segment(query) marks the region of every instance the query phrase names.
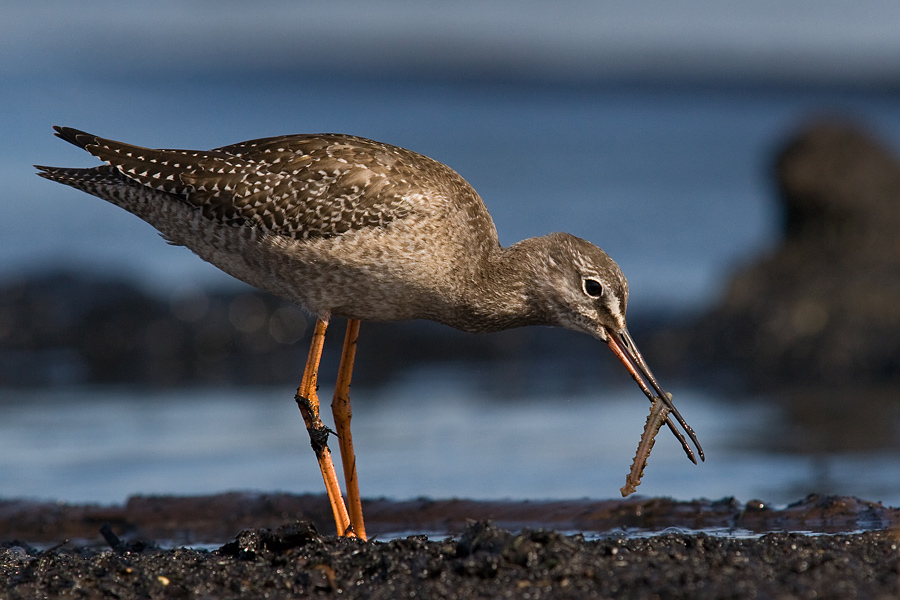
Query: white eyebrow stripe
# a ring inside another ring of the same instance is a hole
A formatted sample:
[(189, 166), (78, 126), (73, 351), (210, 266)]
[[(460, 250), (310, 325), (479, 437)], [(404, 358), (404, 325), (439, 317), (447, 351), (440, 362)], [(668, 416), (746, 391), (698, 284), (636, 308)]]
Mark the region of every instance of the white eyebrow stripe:
[(614, 295), (607, 295), (607, 306), (611, 315), (616, 319), (617, 323), (624, 327), (625, 323), (625, 316), (622, 312), (621, 304), (618, 297)]

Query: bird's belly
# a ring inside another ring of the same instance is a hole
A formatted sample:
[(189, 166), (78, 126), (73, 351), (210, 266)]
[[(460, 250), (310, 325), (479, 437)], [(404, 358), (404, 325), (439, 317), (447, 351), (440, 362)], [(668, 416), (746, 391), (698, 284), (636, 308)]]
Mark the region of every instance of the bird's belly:
[(381, 245), (371, 237), (347, 235), (336, 238), (301, 240), (261, 233), (251, 228), (217, 225), (203, 235), (173, 240), (186, 246), (205, 260), (240, 280), (300, 305), (315, 315), (325, 318), (332, 315), (363, 320), (384, 321), (415, 319), (433, 319), (453, 294), (446, 282), (452, 280), (452, 255), (442, 256), (441, 250), (424, 255), (415, 250), (415, 245), (402, 249)]

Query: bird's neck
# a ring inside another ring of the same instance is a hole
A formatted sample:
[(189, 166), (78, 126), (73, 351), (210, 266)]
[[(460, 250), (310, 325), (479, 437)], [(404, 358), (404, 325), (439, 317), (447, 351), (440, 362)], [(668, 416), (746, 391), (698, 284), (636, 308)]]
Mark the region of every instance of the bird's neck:
[(546, 238), (529, 238), (507, 248), (497, 246), (489, 252), (470, 275), (472, 281), (466, 288), (462, 300), (459, 304), (458, 322), (449, 324), (461, 329), (474, 332), (488, 332), (533, 325), (553, 325), (552, 320), (534, 294), (534, 286), (539, 272), (543, 270), (547, 260)]

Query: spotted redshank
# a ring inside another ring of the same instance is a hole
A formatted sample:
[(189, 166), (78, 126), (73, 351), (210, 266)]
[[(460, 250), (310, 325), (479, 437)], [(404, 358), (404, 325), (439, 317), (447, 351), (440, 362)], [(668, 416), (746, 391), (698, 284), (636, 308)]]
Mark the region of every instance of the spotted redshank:
[[(339, 534), (366, 538), (350, 429), (349, 389), (360, 321), (433, 320), (467, 332), (490, 332), (528, 325), (560, 326), (588, 334), (608, 344), (652, 403), (658, 397), (672, 412), (666, 423), (694, 463), (695, 454), (675, 424), (682, 426), (703, 460), (703, 452), (693, 432), (654, 377), (626, 328), (627, 281), (616, 263), (601, 248), (569, 234), (556, 233), (501, 247), (493, 221), (478, 193), (457, 173), (443, 164), (409, 150), (353, 136), (334, 134), (292, 135), (252, 140), (207, 151), (149, 149), (102, 138), (70, 128), (55, 127), (56, 135), (102, 160), (106, 165), (84, 169), (37, 166), (42, 177), (77, 188), (126, 209), (155, 227), (172, 244), (182, 245), (232, 276), (304, 307), (317, 319), (306, 367), (296, 397), (326, 484)], [(327, 444), (329, 431), (318, 415), (317, 372), (327, 326), (332, 315), (349, 319), (332, 408), (342, 458), (347, 496), (345, 505)]]

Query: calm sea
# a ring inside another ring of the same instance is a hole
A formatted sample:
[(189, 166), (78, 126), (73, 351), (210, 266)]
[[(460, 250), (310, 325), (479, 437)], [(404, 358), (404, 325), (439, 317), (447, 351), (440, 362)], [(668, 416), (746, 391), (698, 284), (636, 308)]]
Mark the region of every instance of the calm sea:
[[(108, 389), (15, 393), (0, 404), (0, 496), (101, 503), (121, 502), (131, 494), (201, 494), (240, 490), (322, 493), (322, 480), (290, 389), (252, 389), (183, 390), (163, 393)], [(385, 389), (354, 389), (354, 437), (362, 492), (365, 497), (411, 498), (540, 499), (617, 498), (633, 458), (647, 412), (647, 403), (638, 389), (598, 387), (595, 394), (500, 400), (467, 383), (467, 374), (444, 369), (411, 373)], [(900, 507), (900, 462), (895, 450), (807, 455), (780, 453), (764, 446), (786, 417), (773, 405), (745, 402), (730, 404), (706, 394), (675, 386), (679, 408), (698, 433), (708, 457), (706, 462), (694, 467), (665, 427), (660, 433), (638, 493), (683, 499), (735, 497), (742, 501), (761, 499), (770, 504), (786, 504), (810, 493), (848, 494)]]

